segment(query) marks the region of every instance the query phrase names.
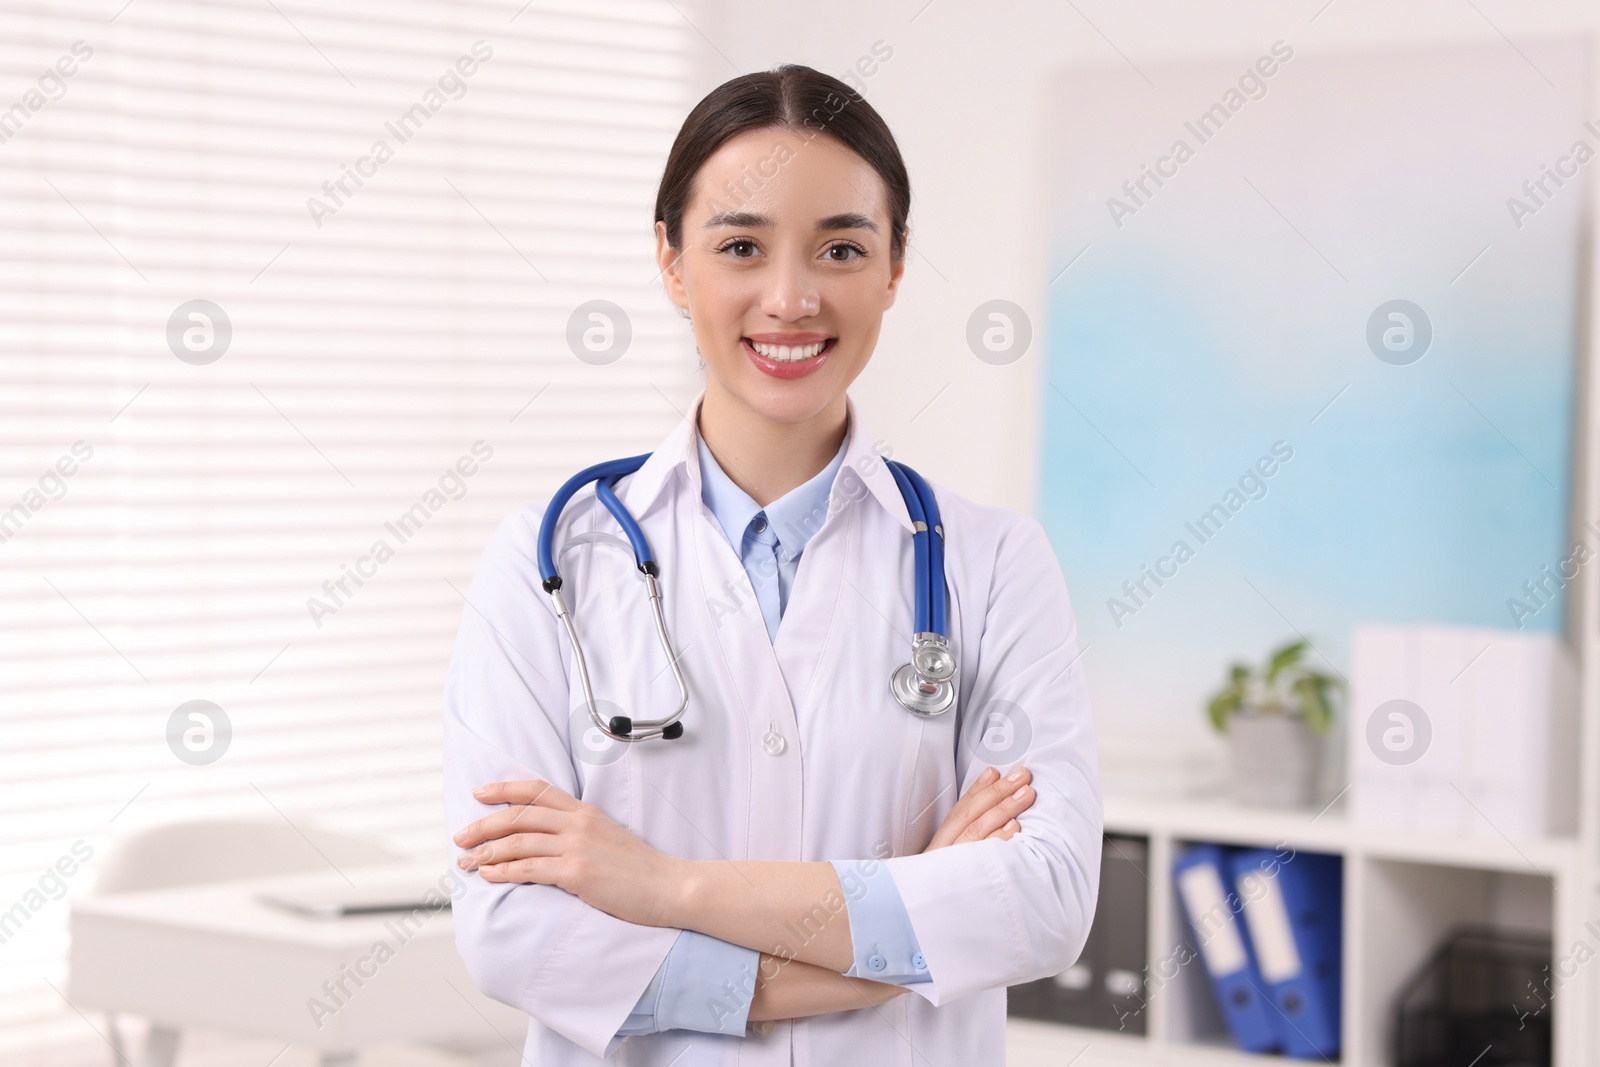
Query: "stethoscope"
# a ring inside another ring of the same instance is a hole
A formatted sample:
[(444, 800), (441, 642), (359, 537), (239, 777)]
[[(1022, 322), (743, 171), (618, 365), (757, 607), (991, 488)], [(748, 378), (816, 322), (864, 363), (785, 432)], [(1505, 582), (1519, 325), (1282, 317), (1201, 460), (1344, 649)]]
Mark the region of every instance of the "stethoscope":
[[(643, 466), (650, 453), (589, 466), (566, 481), (550, 500), (541, 523), (536, 551), (543, 589), (549, 595), (571, 643), (590, 718), (607, 737), (623, 742), (679, 738), (684, 733), (680, 719), (688, 704), (688, 689), (671, 644), (662, 607), (658, 565), (641, 528), (614, 492), (614, 483)], [(596, 496), (621, 526), (632, 548), (652, 608), (659, 642), (673, 673), (681, 696), (677, 709), (662, 719), (636, 720), (621, 714), (604, 721), (598, 710), (585, 656), (572, 616), (561, 593), (562, 580), (553, 561), (553, 537), (563, 508), (578, 491), (594, 482)], [(915, 602), (911, 660), (891, 673), (890, 691), (903, 706), (918, 716), (931, 717), (945, 713), (955, 703), (957, 662), (949, 646), (942, 525), (933, 492), (921, 476), (899, 461), (885, 460), (903, 497), (913, 525)]]

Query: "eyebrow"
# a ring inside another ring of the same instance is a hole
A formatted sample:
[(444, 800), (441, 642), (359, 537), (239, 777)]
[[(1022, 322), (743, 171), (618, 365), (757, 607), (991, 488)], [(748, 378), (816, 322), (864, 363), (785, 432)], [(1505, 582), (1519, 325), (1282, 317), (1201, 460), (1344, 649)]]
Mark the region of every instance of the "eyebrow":
[[(744, 211), (725, 211), (713, 215), (704, 223), (702, 228), (712, 228), (721, 226), (754, 229), (772, 228), (773, 222), (767, 215)], [(856, 212), (844, 212), (820, 218), (815, 225), (818, 232), (848, 229), (863, 229), (876, 233), (880, 229), (870, 217)]]

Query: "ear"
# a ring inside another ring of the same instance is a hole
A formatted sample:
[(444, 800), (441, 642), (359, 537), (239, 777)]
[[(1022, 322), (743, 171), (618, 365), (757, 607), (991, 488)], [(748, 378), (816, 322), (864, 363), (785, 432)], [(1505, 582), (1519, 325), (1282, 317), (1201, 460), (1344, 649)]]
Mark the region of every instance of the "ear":
[(903, 231), (902, 254), (899, 260), (891, 262), (890, 276), (883, 308), (887, 310), (892, 307), (896, 297), (899, 284), (903, 276), (909, 254), (910, 240), (908, 227)]
[(666, 293), (673, 304), (687, 311), (688, 303), (687, 292), (680, 271), (681, 251), (672, 248), (668, 242), (665, 222), (658, 220), (655, 225), (657, 243), (656, 256), (660, 273)]

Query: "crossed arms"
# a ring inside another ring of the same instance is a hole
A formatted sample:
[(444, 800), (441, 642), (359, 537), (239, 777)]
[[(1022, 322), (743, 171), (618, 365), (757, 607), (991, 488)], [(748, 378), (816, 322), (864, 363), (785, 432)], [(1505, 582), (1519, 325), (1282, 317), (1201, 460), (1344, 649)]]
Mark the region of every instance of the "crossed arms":
[[(740, 861), (693, 861), (661, 853), (592, 806), (543, 780), (492, 782), (473, 790), (480, 803), (509, 805), (467, 825), (453, 839), (464, 850), (457, 865), (492, 882), (552, 885), (619, 919), (646, 926), (694, 930), (762, 953), (749, 1021), (788, 1019), (880, 1004), (908, 991), (904, 986), (845, 976), (854, 961), (848, 915), (837, 870), (828, 862)], [(947, 816), (925, 852), (955, 844), (992, 838), (1006, 840), (1021, 831), (1018, 818), (1035, 797), (1026, 768), (1002, 778), (993, 767), (986, 769)], [(791, 954), (775, 955), (768, 949), (788, 941), (793, 917), (817, 914), (820, 907), (825, 920)]]

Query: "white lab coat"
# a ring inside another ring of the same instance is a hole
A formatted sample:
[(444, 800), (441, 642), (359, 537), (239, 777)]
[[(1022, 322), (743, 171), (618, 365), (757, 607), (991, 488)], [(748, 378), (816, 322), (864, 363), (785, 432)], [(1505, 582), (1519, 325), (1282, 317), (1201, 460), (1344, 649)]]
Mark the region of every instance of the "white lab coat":
[[(933, 484), (946, 533), (952, 643), (960, 664), (958, 706), (937, 719), (913, 716), (890, 695), (888, 676), (909, 657), (913, 597), (911, 525), (902, 497), (850, 402), (851, 439), (826, 519), (805, 549), (776, 640), (770, 642), (741, 562), (702, 500), (692, 412), (618, 492), (645, 531), (660, 567), (668, 625), (691, 690), (682, 739), (631, 744), (608, 742), (588, 725), (569, 644), (540, 585), (535, 549), (543, 502), (509, 516), (484, 551), (468, 596), (446, 684), (444, 778), (449, 833), (492, 810), (470, 796), (473, 785), (540, 777), (597, 806), (656, 848), (686, 858), (815, 861), (886, 856), (933, 980), (883, 1005), (779, 1023), (742, 1039), (683, 1030), (622, 1039), (614, 1037), (679, 933), (626, 923), (548, 885), (490, 883), (471, 875), (454, 911), (458, 949), (480, 990), (531, 1015), (524, 1062), (536, 1067), (613, 1063), (657, 1067), (868, 1063), (876, 1067), (970, 1067), (1004, 1062), (1005, 987), (1058, 973), (1075, 961), (1085, 942), (1097, 896), (1102, 814), (1091, 716), (1067, 588), (1043, 529), (1035, 519), (967, 501)], [(676, 705), (677, 690), (659, 647), (641, 581), (614, 521), (587, 489), (568, 505), (555, 538), (558, 560), (598, 696), (637, 718), (657, 718)], [(1030, 767), (1037, 796), (1017, 837), (922, 851), (957, 798), (988, 764)]]

